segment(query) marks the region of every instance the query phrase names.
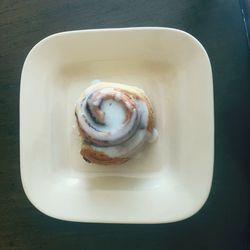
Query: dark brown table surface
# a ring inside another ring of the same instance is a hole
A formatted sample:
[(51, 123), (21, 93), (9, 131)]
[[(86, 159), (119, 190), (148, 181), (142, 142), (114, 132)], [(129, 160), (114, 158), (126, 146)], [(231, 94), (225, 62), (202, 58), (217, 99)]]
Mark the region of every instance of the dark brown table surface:
[[(101, 249), (135, 249), (206, 250), (243, 250), (250, 249), (246, 239), (249, 234), (249, 174), (250, 82), (249, 53), (239, 2), (235, 0), (164, 0), (145, 1), (105, 0), (42, 1), (1, 0), (0, 5), (0, 191), (0, 249), (84, 249), (88, 250)], [(212, 189), (208, 200), (204, 207), (193, 217), (177, 223), (156, 225), (122, 225), (75, 223), (61, 221), (45, 216), (32, 206), (23, 192), (20, 176), (19, 145), (19, 94), (21, 69), (27, 53), (38, 41), (51, 34), (63, 31), (81, 29), (123, 27), (134, 27), (136, 26), (158, 26), (178, 28), (187, 31), (199, 39), (206, 49), (211, 60), (214, 80), (215, 120), (215, 152), (214, 175)]]

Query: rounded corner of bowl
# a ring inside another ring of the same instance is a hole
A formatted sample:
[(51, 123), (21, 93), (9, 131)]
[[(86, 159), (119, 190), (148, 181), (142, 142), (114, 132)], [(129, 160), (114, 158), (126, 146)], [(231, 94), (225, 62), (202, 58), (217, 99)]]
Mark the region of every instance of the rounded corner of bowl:
[(210, 191), (211, 189), (211, 185), (209, 190), (201, 201), (188, 213), (181, 219), (180, 220), (190, 219), (189, 218), (195, 215), (203, 209), (209, 197)]
[(33, 206), (34, 207), (40, 212), (45, 215), (55, 219), (59, 219), (59, 220), (62, 218), (59, 218), (53, 215), (44, 208), (39, 205), (38, 202), (35, 201), (32, 194), (29, 191), (29, 190), (26, 185), (22, 173), (21, 174), (21, 181), (23, 190), (25, 195), (28, 200)]
[[(33, 46), (29, 51), (25, 58), (22, 69), (22, 74), (23, 72), (23, 70), (25, 66), (32, 56), (33, 56), (34, 52), (38, 50), (41, 46), (55, 38), (64, 34), (69, 33), (66, 31), (62, 32), (60, 32), (52, 34), (49, 35), (45, 37), (33, 45)], [(22, 80), (22, 77), (21, 78)]]

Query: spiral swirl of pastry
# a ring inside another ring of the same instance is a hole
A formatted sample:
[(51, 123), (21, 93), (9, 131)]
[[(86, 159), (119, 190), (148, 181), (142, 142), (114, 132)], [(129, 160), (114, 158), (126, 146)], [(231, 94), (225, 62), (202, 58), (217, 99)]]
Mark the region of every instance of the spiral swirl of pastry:
[(144, 91), (136, 87), (129, 86), (115, 83), (103, 83), (103, 82), (91, 86), (85, 90), (77, 102), (75, 112), (80, 133), (82, 140), (81, 154), (86, 161), (103, 165), (122, 163), (128, 160), (138, 149), (142, 147), (145, 142), (151, 138), (154, 127), (154, 116), (152, 106)]

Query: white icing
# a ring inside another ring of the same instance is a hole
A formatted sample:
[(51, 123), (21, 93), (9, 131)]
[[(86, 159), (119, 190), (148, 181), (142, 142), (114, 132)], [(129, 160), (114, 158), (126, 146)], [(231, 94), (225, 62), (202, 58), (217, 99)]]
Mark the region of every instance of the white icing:
[[(148, 108), (146, 102), (142, 99), (129, 102), (132, 100), (124, 99), (122, 92), (117, 91), (117, 86), (122, 87), (118, 84), (112, 84), (109, 86), (102, 87), (103, 83), (98, 82), (99, 84), (90, 86), (85, 92), (85, 95), (81, 96), (76, 105), (76, 114), (78, 118), (79, 126), (92, 138), (105, 144), (100, 146), (94, 145), (89, 145), (95, 150), (104, 153), (110, 157), (129, 157), (141, 148), (145, 141), (154, 142), (158, 137), (158, 131), (154, 128), (151, 133), (147, 130), (148, 122)], [(96, 121), (92, 116), (90, 112), (86, 107), (88, 102), (92, 110), (93, 107), (103, 114), (104, 114), (104, 124), (98, 123)], [(130, 110), (131, 114), (129, 120), (126, 120), (126, 109)], [(111, 98), (104, 99), (105, 95), (112, 96)], [(137, 91), (139, 90), (133, 87), (128, 87)]]
[(159, 135), (158, 130), (155, 128), (153, 128), (151, 135), (151, 136), (148, 141), (149, 143), (153, 143), (158, 139)]
[(105, 114), (105, 124), (107, 125), (106, 128), (107, 129), (110, 131), (114, 131), (119, 130), (120, 127), (122, 127), (122, 123), (124, 122), (126, 115), (125, 117), (125, 112), (124, 108), (120, 103), (115, 101), (111, 99), (108, 100), (103, 102), (102, 107), (101, 105), (102, 110)]
[(101, 80), (96, 79), (96, 80), (91, 81), (91, 85), (95, 85), (101, 83)]
[(120, 92), (117, 92), (115, 96), (115, 99), (118, 103), (120, 101), (122, 96)]
[(141, 127), (146, 128), (148, 123), (148, 111), (146, 103), (143, 101), (138, 101), (136, 102), (137, 110), (139, 110), (141, 113)]
[(92, 146), (93, 149), (97, 151), (102, 152), (109, 156), (110, 157), (128, 157), (137, 152), (138, 149), (141, 148), (141, 147), (150, 136), (150, 133), (146, 130), (138, 130), (134, 135), (134, 136), (124, 143), (119, 145), (108, 147), (100, 147)]
[[(132, 129), (136, 123), (135, 124), (137, 117), (137, 110), (133, 110), (132, 113), (130, 120), (125, 124), (122, 123), (120, 127), (112, 131), (108, 126), (99, 125), (94, 122), (86, 110), (86, 100), (91, 93), (82, 101), (80, 100), (78, 101), (76, 111), (80, 127), (89, 135), (93, 138), (97, 140), (106, 141), (115, 141), (120, 139), (126, 136)], [(114, 89), (112, 88), (108, 88), (106, 89), (102, 89), (101, 92), (107, 94)], [(86, 122), (83, 116), (87, 117), (88, 123), (92, 126), (89, 126)], [(93, 129), (93, 127), (97, 129), (97, 130)]]

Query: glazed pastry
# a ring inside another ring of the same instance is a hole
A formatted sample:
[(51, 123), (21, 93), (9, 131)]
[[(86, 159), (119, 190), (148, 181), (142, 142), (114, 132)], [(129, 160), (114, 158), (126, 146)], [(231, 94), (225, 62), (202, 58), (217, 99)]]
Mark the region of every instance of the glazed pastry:
[(152, 139), (156, 132), (153, 109), (151, 104), (144, 91), (136, 87), (114, 83), (100, 82), (89, 87), (81, 95), (76, 105), (75, 113), (78, 126), (82, 140), (81, 153), (82, 157), (88, 162), (107, 165), (112, 164), (119, 164), (127, 161), (148, 141)]

